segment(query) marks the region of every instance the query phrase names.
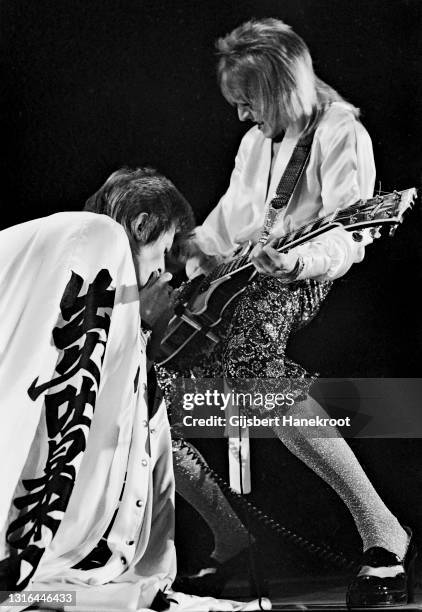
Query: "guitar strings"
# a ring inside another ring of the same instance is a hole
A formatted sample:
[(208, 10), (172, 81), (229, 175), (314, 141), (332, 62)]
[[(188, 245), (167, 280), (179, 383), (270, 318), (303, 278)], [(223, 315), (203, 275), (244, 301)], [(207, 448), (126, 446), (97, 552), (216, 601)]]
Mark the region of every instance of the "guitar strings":
[[(306, 233), (311, 233), (321, 228), (327, 223), (333, 222), (334, 217), (337, 222), (352, 217), (355, 213), (365, 214), (373, 210), (375, 201), (376, 208), (383, 207), (386, 199), (399, 195), (400, 194), (395, 192), (386, 196), (377, 195), (373, 198), (364, 201), (360, 200), (344, 209), (337, 209), (331, 213), (318, 219), (314, 219), (297, 229), (287, 233), (282, 237), (276, 240), (274, 247), (277, 251), (289, 244), (294, 242)], [(248, 254), (244, 254), (234, 258), (227, 262), (218, 265), (204, 281), (208, 286), (214, 282), (221, 279), (235, 271), (239, 271), (243, 268), (251, 265)], [(338, 216), (341, 211), (342, 215)]]

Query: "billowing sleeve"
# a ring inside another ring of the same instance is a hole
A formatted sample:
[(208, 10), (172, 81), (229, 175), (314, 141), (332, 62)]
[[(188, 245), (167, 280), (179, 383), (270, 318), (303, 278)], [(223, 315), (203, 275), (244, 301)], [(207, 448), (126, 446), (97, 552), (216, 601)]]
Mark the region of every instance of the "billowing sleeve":
[[(372, 197), (375, 178), (375, 167), (370, 137), (360, 123), (350, 113), (344, 114), (340, 119), (325, 125), (315, 136), (319, 157), (319, 175), (323, 214), (328, 214), (339, 208), (344, 208), (361, 199), (366, 199)], [(315, 278), (319, 280), (333, 280), (345, 274), (352, 264), (364, 260), (365, 246), (373, 241), (368, 229), (363, 232), (361, 241), (355, 241), (351, 233), (341, 228), (336, 228), (295, 249), (303, 257), (304, 267), (299, 278)]]

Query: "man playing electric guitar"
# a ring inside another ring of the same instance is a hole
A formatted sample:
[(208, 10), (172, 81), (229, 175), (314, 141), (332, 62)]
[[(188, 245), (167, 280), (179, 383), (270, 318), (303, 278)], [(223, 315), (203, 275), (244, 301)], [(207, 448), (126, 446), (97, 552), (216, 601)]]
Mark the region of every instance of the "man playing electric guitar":
[[(266, 244), (269, 235), (282, 236), (310, 219), (321, 217), (373, 195), (375, 170), (370, 137), (358, 119), (359, 111), (315, 75), (307, 46), (287, 25), (277, 19), (264, 19), (245, 23), (218, 41), (220, 87), (225, 98), (236, 107), (240, 120), (254, 123), (241, 142), (228, 190), (195, 234), (194, 243), (200, 254), (188, 261), (187, 272), (191, 277), (202, 271), (200, 259), (209, 264), (210, 257), (224, 258), (232, 254), (237, 244), (251, 239), (255, 245), (249, 257), (259, 273), (248, 285), (238, 300), (228, 333), (222, 344), (222, 372), (229, 379), (303, 378), (304, 397), (300, 396), (288, 414), (304, 417), (326, 417), (326, 413), (307, 393), (311, 378), (303, 367), (289, 359), (285, 351), (290, 334), (316, 316), (334, 280), (345, 274), (352, 264), (363, 260), (365, 247), (371, 240), (370, 232), (364, 231), (357, 240), (341, 226), (283, 254)], [(316, 427), (313, 435), (293, 427), (280, 428), (274, 430), (283, 444), (330, 485), (348, 506), (363, 542), (362, 568), (349, 587), (347, 601), (350, 608), (357, 608), (407, 603), (409, 587), (406, 572), (415, 555), (410, 530), (405, 530), (380, 499), (348, 445), (334, 429)], [(304, 142), (308, 147), (308, 156), (289, 164)], [(279, 184), (281, 177), (289, 182), (297, 174), (286, 199), (285, 186)]]

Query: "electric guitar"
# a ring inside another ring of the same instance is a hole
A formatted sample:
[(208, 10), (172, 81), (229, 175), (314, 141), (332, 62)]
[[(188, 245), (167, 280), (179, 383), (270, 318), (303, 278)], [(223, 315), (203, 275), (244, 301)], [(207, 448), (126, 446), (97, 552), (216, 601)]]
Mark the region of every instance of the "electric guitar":
[[(181, 363), (194, 362), (195, 356), (205, 351), (211, 351), (220, 340), (219, 329), (225, 311), (229, 304), (243, 292), (248, 284), (258, 272), (249, 260), (249, 254), (254, 245), (248, 244), (230, 261), (220, 264), (207, 276), (201, 275), (183, 284), (179, 290), (175, 314), (170, 321), (161, 344), (156, 364), (178, 369)], [(271, 246), (281, 253), (306, 242), (336, 227), (342, 227), (353, 234), (353, 238), (358, 242), (363, 239), (361, 231), (366, 228), (370, 228), (372, 238), (380, 237), (380, 229), (384, 226), (390, 226), (389, 236), (393, 235), (405, 212), (412, 206), (418, 191), (412, 188), (400, 192), (396, 191), (366, 200), (361, 200), (346, 208), (338, 209), (326, 216), (312, 220), (298, 229), (290, 232), (278, 239), (271, 241)]]

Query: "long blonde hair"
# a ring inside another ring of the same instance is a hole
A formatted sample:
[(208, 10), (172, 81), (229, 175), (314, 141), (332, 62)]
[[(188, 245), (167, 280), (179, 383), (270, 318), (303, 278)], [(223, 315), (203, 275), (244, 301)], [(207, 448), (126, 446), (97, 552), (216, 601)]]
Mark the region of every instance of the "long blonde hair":
[(219, 58), (217, 70), (220, 87), (225, 98), (232, 104), (242, 103), (252, 105), (264, 116), (278, 123), (292, 123), (306, 118), (306, 131), (313, 129), (332, 102), (339, 101), (347, 105), (357, 118), (359, 110), (347, 102), (331, 87), (315, 75), (309, 50), (303, 39), (281, 20), (273, 18), (247, 21), (219, 40), (216, 45)]

